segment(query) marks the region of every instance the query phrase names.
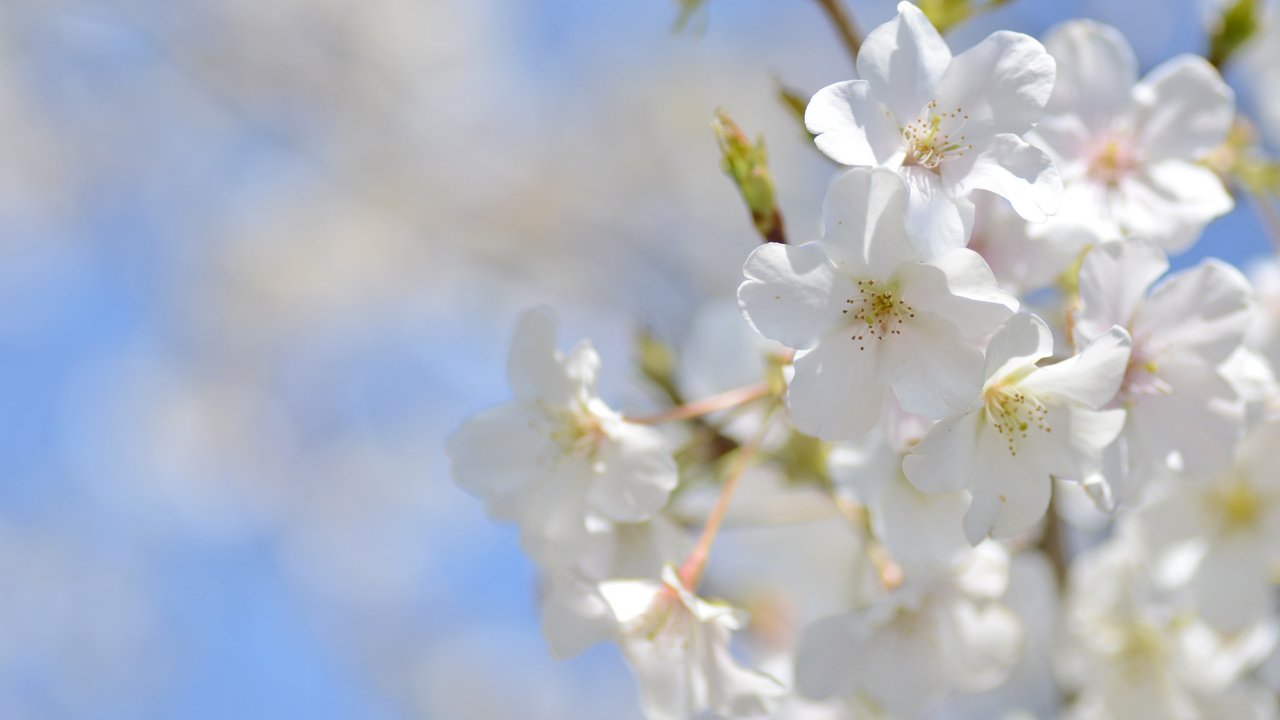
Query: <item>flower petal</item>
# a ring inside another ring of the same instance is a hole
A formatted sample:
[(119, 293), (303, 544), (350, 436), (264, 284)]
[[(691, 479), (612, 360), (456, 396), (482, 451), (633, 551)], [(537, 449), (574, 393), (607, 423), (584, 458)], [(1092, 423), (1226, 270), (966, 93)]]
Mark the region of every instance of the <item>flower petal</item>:
[(918, 311), (914, 318), (901, 325), (901, 334), (883, 338), (878, 371), (880, 380), (892, 387), (903, 409), (910, 413), (932, 418), (938, 418), (964, 409), (976, 400), (982, 385), (982, 354), (977, 348), (969, 344), (951, 323), (929, 312)]
[(1142, 171), (1121, 180), (1117, 192), (1113, 193), (1115, 219), (1129, 235), (1148, 238), (1157, 242), (1170, 253), (1182, 252), (1193, 244), (1207, 223), (1231, 210), (1235, 203), (1216, 174), (1207, 168), (1179, 160), (1169, 160), (1145, 166)]
[(1153, 69), (1134, 89), (1135, 109), (1135, 128), (1147, 162), (1169, 159), (1198, 160), (1225, 141), (1235, 117), (1235, 100), (1233, 92), (1215, 68), (1200, 56), (1182, 55), (1169, 60)]
[(903, 299), (918, 311), (931, 312), (954, 324), (966, 338), (977, 338), (991, 333), (1018, 308), (1018, 301), (1000, 287), (984, 259), (974, 251), (964, 248), (959, 248), (944, 253), (925, 264), (914, 264), (903, 268), (900, 277)]
[(806, 107), (804, 119), (807, 129), (816, 136), (815, 143), (820, 150), (837, 163), (853, 166), (873, 166), (884, 165), (902, 145), (902, 138), (896, 122), (887, 108), (871, 96), (870, 84), (861, 80), (851, 80), (830, 85), (818, 91)]
[(899, 121), (909, 121), (915, 118), (933, 96), (934, 90), (953, 57), (946, 43), (924, 14), (910, 2), (900, 2), (896, 17), (872, 30), (865, 38), (857, 58), (858, 76), (869, 83), (873, 95), (887, 106)]
[(1063, 183), (1057, 169), (1046, 153), (1016, 135), (1006, 133), (993, 136), (986, 144), (978, 145), (954, 161), (942, 165), (944, 182), (953, 196), (966, 196), (974, 190), (986, 190), (1006, 198), (1021, 217), (1032, 222), (1042, 222), (1058, 211), (1063, 191)]
[(670, 450), (663, 436), (656, 429), (620, 421), (608, 430), (609, 437), (601, 443), (597, 452), (596, 467), (603, 472), (592, 481), (587, 500), (591, 508), (605, 518), (617, 522), (630, 523), (646, 520), (663, 507), (677, 482), (677, 467)]
[(1112, 119), (1124, 111), (1130, 102), (1133, 88), (1138, 78), (1138, 64), (1132, 48), (1122, 34), (1113, 27), (1090, 20), (1075, 20), (1061, 24), (1048, 32), (1044, 41), (1046, 49), (1057, 60), (1057, 75), (1053, 93), (1045, 111), (1047, 115), (1078, 115), (1090, 130), (1106, 130)]
[(815, 700), (847, 696), (855, 690), (857, 680), (851, 669), (859, 662), (859, 637), (853, 626), (853, 619), (846, 615), (837, 615), (818, 620), (807, 627), (802, 634), (797, 647), (795, 666), (795, 679), (796, 691), (804, 697)]
[(850, 339), (847, 329), (837, 329), (822, 339), (813, 349), (798, 355), (794, 363), (795, 373), (787, 392), (787, 402), (793, 424), (801, 432), (826, 440), (848, 440), (869, 431), (879, 419), (885, 389), (876, 379), (880, 343), (873, 341), (862, 345)]
[(1130, 354), (1131, 341), (1127, 331), (1119, 327), (1114, 327), (1092, 341), (1077, 355), (1049, 366), (1037, 369), (1022, 381), (1022, 386), (1036, 396), (1042, 398), (1065, 398), (1094, 409), (1102, 407), (1114, 398), (1124, 378)]
[(844, 288), (853, 284), (837, 271), (818, 242), (796, 246), (767, 243), (756, 248), (747, 259), (743, 269), (747, 279), (738, 289), (739, 303), (749, 323), (762, 335), (793, 348), (809, 348), (833, 324), (838, 321), (843, 304), (835, 299), (839, 296), (849, 297), (853, 292)]
[(972, 474), (972, 487), (973, 501), (964, 519), (964, 529), (970, 542), (976, 545), (988, 536), (999, 539), (1011, 537), (1027, 530), (1043, 517), (1048, 507), (1051, 491), (1051, 484), (1049, 476), (1025, 462), (1023, 453), (1015, 455), (1010, 452), (1003, 437), (993, 432), (982, 432), (979, 437)]
[(947, 418), (934, 425), (923, 438), (903, 459), (903, 473), (919, 491), (932, 494), (953, 492), (970, 486), (972, 473), (979, 436), (984, 430), (981, 411), (976, 411)]
[(1168, 260), (1159, 246), (1146, 240), (1136, 239), (1100, 245), (1089, 251), (1081, 266), (1078, 280), (1080, 304), (1075, 323), (1076, 343), (1086, 343), (1108, 331), (1113, 326), (1129, 327), (1148, 289), (1168, 269)]
[(510, 494), (539, 479), (553, 467), (556, 450), (548, 436), (537, 429), (541, 420), (522, 403), (512, 402), (479, 413), (470, 418), (447, 439), (446, 451), (452, 463), (453, 476), (458, 485), (468, 492), (486, 499)]
[(965, 198), (953, 198), (947, 194), (941, 177), (931, 171), (919, 166), (902, 167), (901, 173), (908, 186), (908, 197), (906, 221), (906, 233), (923, 259), (935, 257), (947, 251), (966, 246), (971, 232), (973, 221), (973, 205)]
[(1000, 133), (1020, 134), (1029, 130), (1040, 117), (1054, 87), (1055, 61), (1038, 41), (1025, 34), (1007, 31), (994, 32), (976, 45), (955, 57), (940, 80), (935, 95), (939, 109), (945, 112), (955, 111), (967, 118), (962, 129), (972, 143)]
[(984, 376), (988, 382), (1006, 375), (1015, 370), (1031, 366), (1041, 359), (1051, 356), (1053, 352), (1053, 336), (1047, 324), (1035, 314), (1020, 312), (1009, 317), (995, 332), (987, 345), (984, 369)]
[(905, 228), (907, 189), (901, 177), (893, 171), (885, 169), (853, 169), (839, 176), (832, 184), (823, 202), (824, 231), (820, 244), (841, 270), (861, 279), (887, 280), (901, 263), (917, 259), (919, 254), (907, 239)]
[(549, 307), (543, 306), (526, 311), (519, 322), (508, 354), (507, 369), (508, 381), (516, 398), (526, 402), (544, 402), (554, 406), (566, 406), (585, 389), (589, 391), (594, 389), (599, 367), (599, 358), (588, 344), (582, 343), (575, 349), (573, 366), (568, 366), (563, 357), (556, 349), (557, 314)]
[(1172, 275), (1154, 289), (1146, 304), (1139, 310), (1132, 326), (1135, 333), (1148, 337), (1151, 344), (1168, 347), (1180, 355), (1190, 355), (1208, 365), (1215, 366), (1225, 361), (1243, 342), (1253, 312), (1252, 287), (1244, 275), (1230, 265), (1214, 259), (1207, 259), (1195, 267)]

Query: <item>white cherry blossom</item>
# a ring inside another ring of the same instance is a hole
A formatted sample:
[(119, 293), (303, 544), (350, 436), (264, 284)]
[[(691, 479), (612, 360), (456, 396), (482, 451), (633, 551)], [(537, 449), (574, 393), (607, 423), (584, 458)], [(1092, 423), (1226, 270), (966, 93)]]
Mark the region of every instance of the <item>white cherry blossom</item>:
[(632, 523), (646, 520), (664, 506), (677, 481), (676, 465), (663, 437), (655, 429), (630, 423), (606, 405), (595, 392), (599, 358), (589, 343), (581, 342), (567, 357), (555, 349), (555, 315), (547, 308), (528, 311), (518, 325), (508, 358), (507, 377), (515, 396), (512, 401), (471, 417), (446, 443), (455, 480), (464, 489), (485, 499), (490, 514), (499, 519), (515, 522), (520, 527), (522, 543), (537, 560), (581, 549), (587, 538), (590, 517), (609, 522)]
[(1006, 201), (992, 193), (979, 192), (974, 194), (975, 222), (968, 247), (982, 256), (1003, 288), (1015, 293), (1023, 294), (1051, 286), (1069, 269), (1087, 247), (1109, 239), (1100, 234), (1103, 229), (1081, 217), (1068, 222), (1061, 219), (1051, 223), (1030, 223), (1020, 217)]
[(1234, 95), (1215, 69), (1201, 57), (1182, 55), (1161, 64), (1139, 82), (1136, 59), (1129, 44), (1116, 29), (1090, 20), (1076, 20), (1052, 29), (1045, 39), (1045, 46), (1058, 63), (1057, 82), (1039, 124), (1028, 138), (1049, 153), (1060, 172), (1065, 188), (1058, 217), (1068, 220), (1091, 218), (1112, 228), (1115, 233), (1151, 239), (1172, 253), (1190, 247), (1208, 222), (1232, 209), (1233, 201), (1214, 171), (1196, 163), (1225, 140), (1235, 115)]
[(967, 537), (975, 544), (988, 535), (1006, 538), (1028, 529), (1045, 514), (1051, 492), (1051, 476), (1081, 479), (1098, 467), (1102, 451), (1117, 437), (1124, 423), (1123, 409), (1100, 410), (1113, 399), (1121, 383), (1128, 360), (1130, 342), (1127, 332), (1117, 327), (1101, 335), (1072, 358), (1043, 367), (1036, 363), (1052, 355), (1053, 338), (1047, 325), (1039, 318), (1022, 312), (1010, 318), (993, 336), (987, 349), (984, 385), (977, 400), (964, 412), (937, 423), (904, 460), (904, 473), (917, 488), (928, 493), (952, 492), (968, 487), (974, 497), (963, 523)]
[(1062, 186), (1057, 172), (1047, 156), (1022, 138), (1039, 118), (1054, 86), (1055, 63), (1039, 42), (1024, 34), (1004, 31), (994, 33), (972, 48), (955, 56), (924, 14), (911, 3), (901, 2), (896, 17), (868, 34), (857, 58), (858, 79), (834, 84), (820, 90), (808, 105), (804, 119), (820, 150), (843, 165), (885, 167), (902, 175), (910, 189), (908, 234), (927, 254), (965, 245), (974, 219), (970, 193), (985, 189), (1007, 198), (1022, 217), (1039, 222), (1057, 210)]
[(1167, 483), (1162, 494), (1141, 510), (1138, 517), (1145, 541), (1161, 562), (1162, 580), (1170, 583), (1187, 582), (1202, 618), (1224, 632), (1235, 632), (1274, 612), (1270, 581), (1280, 569), (1280, 463), (1276, 459), (1276, 450), (1280, 445), (1280, 420), (1272, 420), (1253, 431), (1241, 445), (1235, 466), (1211, 478), (1188, 484)]
[(1098, 246), (1086, 255), (1079, 274), (1079, 308), (1073, 325), (1077, 344), (1086, 344), (1118, 325), (1128, 330), (1133, 343), (1118, 403), (1128, 411), (1124, 434), (1108, 452), (1106, 507), (1131, 499), (1154, 473), (1179, 471), (1198, 477), (1228, 467), (1243, 428), (1244, 404), (1221, 368), (1241, 346), (1253, 310), (1250, 284), (1240, 272), (1217, 260), (1206, 260), (1191, 269), (1172, 274), (1150, 289), (1169, 267), (1163, 251), (1153, 243), (1137, 240)]
[(988, 543), (970, 552), (965, 562), (948, 569), (908, 574), (905, 583), (876, 603), (849, 614), (832, 616), (814, 623), (801, 637), (796, 664), (797, 689), (802, 695), (815, 699), (838, 697), (872, 703), (893, 714), (912, 718), (925, 716), (953, 692), (980, 692), (997, 686), (1009, 675), (1023, 644), (1023, 630), (1016, 616), (998, 601), (1008, 585), (1008, 555), (998, 544)]
[(746, 281), (739, 287), (739, 301), (749, 321), (761, 334), (798, 350), (786, 400), (794, 427), (808, 434), (831, 440), (850, 439), (868, 431), (878, 420), (883, 395), (890, 387), (905, 410), (937, 419), (970, 400), (980, 383), (981, 352), (969, 342), (986, 336), (1016, 308), (1016, 301), (999, 288), (986, 265), (976, 253), (959, 247), (928, 260), (905, 239), (906, 187), (895, 173), (882, 169), (854, 169), (834, 181), (824, 204), (824, 235), (820, 241), (797, 246), (766, 244), (756, 249), (745, 262)]
[(638, 580), (619, 580), (602, 583), (598, 590), (618, 628), (620, 646), (640, 686), (641, 703), (649, 720), (685, 720), (698, 717), (739, 718), (766, 716), (785, 690), (776, 679), (741, 666), (728, 652), (732, 632), (745, 626), (743, 614), (726, 605), (709, 602), (692, 594), (681, 582), (672, 566), (667, 566), (661, 582)]

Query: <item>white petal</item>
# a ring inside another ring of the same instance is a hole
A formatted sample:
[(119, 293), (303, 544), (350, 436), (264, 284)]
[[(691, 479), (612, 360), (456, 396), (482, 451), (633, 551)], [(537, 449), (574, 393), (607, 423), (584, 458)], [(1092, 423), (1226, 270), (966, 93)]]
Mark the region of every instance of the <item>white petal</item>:
[(980, 412), (975, 411), (942, 420), (934, 426), (903, 460), (903, 472), (914, 486), (926, 494), (953, 492), (969, 487), (979, 436), (983, 426)]
[(1260, 550), (1242, 537), (1213, 544), (1201, 562), (1192, 587), (1202, 619), (1224, 633), (1237, 633), (1267, 615), (1272, 608), (1269, 571)]
[(833, 183), (823, 203), (824, 234), (820, 244), (840, 269), (860, 279), (887, 280), (900, 264), (917, 259), (919, 255), (907, 240), (905, 232), (905, 212), (907, 200), (907, 190), (901, 177), (893, 171), (885, 169), (853, 169), (839, 176)]
[(542, 306), (526, 312), (519, 322), (509, 352), (507, 366), (508, 381), (517, 399), (527, 402), (543, 402), (556, 406), (566, 406), (584, 390), (594, 390), (600, 359), (585, 342), (575, 349), (572, 366), (568, 365), (555, 347), (557, 318), (552, 308)]
[(1042, 222), (1058, 211), (1063, 189), (1062, 180), (1056, 167), (1045, 152), (1013, 134), (998, 134), (984, 144), (976, 145), (963, 156), (942, 166), (944, 182), (949, 186), (951, 195), (964, 196), (978, 189), (989, 191), (1006, 198), (1021, 217), (1032, 222)]
[(1222, 363), (1241, 345), (1253, 311), (1252, 288), (1247, 279), (1235, 268), (1218, 260), (1207, 259), (1195, 267), (1172, 275), (1154, 289), (1147, 303), (1139, 312), (1133, 325), (1134, 332), (1144, 334), (1155, 345), (1169, 348), (1179, 354), (1191, 354), (1208, 365), (1215, 366)]
[(1168, 261), (1159, 246), (1149, 241), (1137, 239), (1103, 244), (1090, 250), (1083, 261), (1079, 275), (1079, 295), (1081, 305), (1076, 318), (1075, 330), (1077, 343), (1085, 343), (1108, 331), (1112, 326), (1131, 327), (1131, 322), (1148, 289), (1168, 269)]
[(1107, 332), (1091, 341), (1081, 352), (1071, 358), (1037, 370), (1022, 381), (1023, 386), (1037, 397), (1046, 398), (1052, 397), (1066, 398), (1091, 408), (1099, 408), (1112, 400), (1123, 381), (1130, 354), (1131, 342), (1129, 335), (1123, 328), (1114, 327)]
[(828, 328), (839, 320), (845, 294), (843, 288), (852, 283), (837, 272), (820, 245), (812, 243), (796, 246), (767, 243), (756, 248), (747, 259), (743, 269), (747, 279), (738, 289), (739, 302), (749, 322), (760, 334), (790, 347), (801, 349), (811, 347)]
[(1214, 368), (1197, 363), (1167, 362), (1159, 367), (1157, 376), (1171, 388), (1167, 394), (1136, 395), (1130, 402), (1132, 432), (1147, 463), (1163, 469), (1171, 467), (1171, 456), (1177, 454), (1179, 470), (1193, 477), (1203, 477), (1224, 470), (1230, 465), (1243, 430), (1243, 405), (1236, 402), (1235, 390)]
[(1020, 134), (1030, 129), (1040, 117), (1054, 87), (1055, 61), (1038, 41), (1022, 33), (998, 31), (954, 58), (939, 82), (935, 97), (940, 111), (960, 113), (967, 118), (962, 130), (972, 143), (998, 133)]
[(879, 342), (874, 340), (860, 344), (849, 337), (848, 330), (840, 329), (829, 334), (813, 349), (797, 356), (794, 364), (795, 372), (787, 393), (787, 403), (793, 424), (801, 432), (827, 440), (848, 440), (863, 434), (871, 429), (879, 418), (884, 389), (877, 380)]
[(609, 437), (600, 443), (596, 460), (603, 471), (592, 482), (588, 497), (591, 508), (605, 518), (617, 522), (639, 522), (647, 519), (664, 506), (671, 491), (677, 483), (677, 466), (663, 436), (655, 429), (621, 421), (609, 429)]
[(1044, 41), (1046, 49), (1057, 60), (1057, 77), (1052, 96), (1046, 108), (1046, 115), (1077, 114), (1093, 131), (1103, 129), (1129, 105), (1133, 87), (1137, 81), (1137, 61), (1132, 49), (1121, 33), (1113, 27), (1089, 20), (1073, 20), (1050, 30)]
[(977, 400), (982, 384), (982, 353), (964, 339), (953, 324), (929, 312), (917, 311), (916, 317), (903, 324), (900, 335), (886, 337), (882, 340), (878, 376), (882, 382), (892, 387), (903, 409), (910, 413), (935, 418), (963, 410)]
[(911, 3), (900, 2), (896, 17), (873, 30), (866, 36), (857, 59), (858, 76), (870, 84), (873, 95), (887, 106), (899, 121), (909, 121), (915, 118), (933, 96), (935, 88), (953, 58), (944, 40), (921, 11)]
[(1048, 325), (1040, 318), (1031, 313), (1021, 312), (1011, 316), (996, 330), (987, 346), (984, 370), (984, 376), (988, 382), (1005, 376), (1011, 372), (1032, 366), (1040, 359), (1051, 356), (1053, 352), (1053, 337)]
[(550, 438), (539, 429), (541, 419), (520, 402), (511, 402), (479, 413), (469, 419), (447, 440), (446, 451), (451, 461), (454, 480), (466, 491), (486, 499), (509, 494), (539, 479), (552, 469), (557, 451)]
[(906, 233), (923, 259), (935, 257), (949, 250), (965, 247), (972, 228), (972, 203), (963, 198), (954, 199), (947, 194), (941, 177), (931, 171), (919, 166), (903, 167), (901, 171), (909, 190), (906, 219)]
[(964, 535), (961, 523), (970, 501), (969, 495), (964, 492), (926, 494), (913, 487), (900, 472), (882, 486), (872, 517), (877, 535), (896, 562), (908, 568), (914, 566), (943, 564), (948, 565), (968, 552), (970, 546)]
[(950, 616), (940, 653), (951, 666), (951, 676), (955, 689), (967, 692), (982, 692), (995, 688), (1007, 679), (1022, 653), (1025, 637), (1022, 625), (1017, 616), (1006, 607), (995, 604), (978, 605), (970, 602), (956, 602), (949, 606)]
[(855, 166), (875, 166), (884, 164), (903, 146), (897, 123), (887, 108), (871, 96), (869, 83), (859, 80), (851, 80), (830, 85), (818, 91), (809, 102), (805, 112), (806, 128), (816, 136), (815, 143), (822, 152), (839, 164)]
[(1116, 218), (1126, 231), (1135, 236), (1147, 237), (1158, 242), (1170, 253), (1178, 253), (1190, 247), (1208, 222), (1230, 211), (1235, 203), (1216, 174), (1208, 168), (1178, 160), (1168, 160), (1146, 166), (1138, 173), (1122, 180), (1116, 195)]
[(1027, 530), (1044, 516), (1051, 494), (1050, 477), (1024, 461), (1024, 454), (1013, 455), (1005, 443), (1004, 438), (993, 432), (980, 433), (972, 475), (972, 487), (973, 501), (964, 520), (965, 534), (974, 545), (989, 536), (998, 539), (1011, 537)]
[(944, 253), (925, 264), (917, 264), (904, 267), (900, 274), (902, 295), (905, 301), (918, 311), (932, 312), (954, 324), (966, 338), (978, 338), (991, 333), (1018, 308), (1018, 301), (1000, 287), (990, 269), (980, 255), (966, 248), (959, 248)]
[(559, 659), (575, 656), (590, 646), (616, 636), (617, 626), (609, 606), (593, 584), (584, 581), (568, 573), (551, 575), (548, 582), (549, 591), (542, 604), (541, 620), (542, 630), (552, 656)]
[(1135, 88), (1135, 123), (1145, 158), (1149, 161), (1169, 159), (1199, 160), (1225, 140), (1235, 117), (1235, 95), (1213, 66), (1199, 56), (1182, 55), (1165, 62), (1151, 71)]

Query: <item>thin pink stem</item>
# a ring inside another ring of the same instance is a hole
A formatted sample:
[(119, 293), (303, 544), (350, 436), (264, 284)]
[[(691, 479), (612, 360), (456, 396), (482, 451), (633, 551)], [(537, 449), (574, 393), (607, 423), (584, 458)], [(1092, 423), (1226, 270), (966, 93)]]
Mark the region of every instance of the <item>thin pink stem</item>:
[(625, 418), (631, 423), (650, 425), (699, 417), (714, 412), (739, 406), (766, 396), (769, 392), (768, 384), (763, 383), (737, 388), (699, 400), (673, 407), (654, 415)]

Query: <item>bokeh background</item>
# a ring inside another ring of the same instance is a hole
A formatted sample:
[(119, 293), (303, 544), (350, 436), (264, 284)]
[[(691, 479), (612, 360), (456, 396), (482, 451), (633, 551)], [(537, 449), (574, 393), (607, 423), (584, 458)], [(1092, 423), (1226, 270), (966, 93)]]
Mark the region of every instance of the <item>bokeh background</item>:
[[(526, 307), (547, 301), (561, 310), (564, 343), (589, 335), (605, 357), (605, 397), (634, 394), (630, 338), (640, 322), (678, 344), (697, 305), (732, 293), (755, 235), (731, 183), (721, 174), (709, 120), (721, 105), (750, 133), (764, 132), (792, 238), (814, 237), (824, 186), (833, 173), (774, 97), (777, 82), (807, 92), (850, 76), (850, 64), (811, 0), (709, 0), (683, 33), (671, 32), (679, 7), (664, 0), (8, 0), (0, 8), (0, 719), (622, 719), (636, 717), (634, 690), (615, 649), (603, 646), (567, 663), (550, 660), (538, 631), (533, 572), (510, 529), (486, 521), (479, 503), (452, 486), (441, 443), (465, 415), (505, 398), (504, 353), (515, 318)], [(1203, 7), (1193, 0), (1018, 0), (951, 33), (952, 47), (965, 48), (998, 27), (1037, 34), (1069, 16), (1091, 16), (1119, 26), (1135, 45), (1143, 67), (1204, 47)], [(1179, 267), (1210, 253), (1240, 264), (1269, 251), (1260, 224), (1245, 206), (1215, 223)], [(864, 31), (893, 15), (889, 0), (849, 2)]]

